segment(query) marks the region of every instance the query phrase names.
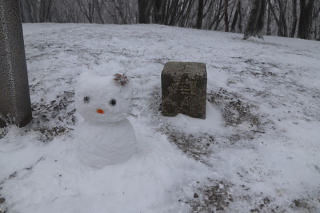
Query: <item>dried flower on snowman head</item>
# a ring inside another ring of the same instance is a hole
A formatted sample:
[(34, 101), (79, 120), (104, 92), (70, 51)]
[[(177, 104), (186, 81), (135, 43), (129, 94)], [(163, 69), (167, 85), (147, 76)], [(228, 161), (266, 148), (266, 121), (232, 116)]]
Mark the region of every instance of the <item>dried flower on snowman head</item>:
[(127, 76), (119, 74), (104, 76), (97, 75), (95, 74), (85, 73), (80, 76), (76, 92), (77, 96), (76, 100), (79, 112), (85, 120), (97, 122), (101, 123), (104, 122), (117, 122), (123, 120), (127, 118), (130, 112), (131, 101), (132, 93), (131, 87), (127, 84), (129, 83)]
[(127, 85), (129, 81), (128, 77), (124, 74), (120, 74), (118, 73), (114, 75), (114, 81), (118, 83), (119, 85), (123, 86)]

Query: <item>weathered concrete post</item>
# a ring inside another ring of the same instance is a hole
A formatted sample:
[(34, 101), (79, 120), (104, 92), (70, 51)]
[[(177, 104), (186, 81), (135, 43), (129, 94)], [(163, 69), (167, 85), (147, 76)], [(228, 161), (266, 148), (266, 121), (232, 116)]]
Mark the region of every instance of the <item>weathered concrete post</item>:
[(204, 63), (184, 62), (168, 62), (165, 66), (162, 72), (161, 78), (162, 90), (162, 114), (166, 116), (174, 116), (180, 113), (188, 115), (192, 117), (197, 118), (206, 119), (206, 100), (207, 78), (206, 66)]
[(4, 126), (4, 118), (14, 121), (15, 124), (20, 127), (24, 126), (31, 121), (32, 117), (28, 81), (26, 63), (24, 45), (22, 28), (19, 4), (19, 0), (0, 0), (0, 125)]

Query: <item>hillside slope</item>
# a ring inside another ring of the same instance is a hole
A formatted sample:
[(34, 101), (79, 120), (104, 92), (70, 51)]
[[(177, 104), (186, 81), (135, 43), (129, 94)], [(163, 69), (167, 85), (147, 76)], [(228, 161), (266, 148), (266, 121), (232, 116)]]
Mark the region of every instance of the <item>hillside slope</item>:
[[(223, 212), (320, 212), (320, 42), (266, 36), (264, 40), (242, 40), (242, 35), (153, 25), (96, 25), (74, 24), (24, 24), (24, 33), (34, 120), (28, 127), (21, 129), (10, 127), (4, 132), (5, 136), (0, 141), (0, 197), (6, 198), (0, 209), (18, 213), (71, 212), (211, 212), (217, 210)], [(77, 148), (77, 125), (80, 121), (74, 102), (74, 89), (77, 84), (77, 77), (80, 73), (94, 71), (106, 74), (127, 73), (134, 87), (133, 108), (130, 120), (135, 129), (139, 144), (139, 151), (134, 157), (124, 164), (107, 167), (101, 170), (89, 169), (79, 163), (75, 157)], [(206, 120), (193, 119), (182, 115), (172, 118), (166, 118), (160, 115), (160, 77), (163, 66), (168, 61), (194, 61), (207, 63), (208, 76), (208, 114)]]

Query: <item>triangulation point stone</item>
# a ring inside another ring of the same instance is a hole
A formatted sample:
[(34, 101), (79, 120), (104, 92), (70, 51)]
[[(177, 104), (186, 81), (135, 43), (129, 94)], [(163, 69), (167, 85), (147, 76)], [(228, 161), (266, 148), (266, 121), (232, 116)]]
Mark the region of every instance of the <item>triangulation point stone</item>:
[(206, 66), (204, 63), (188, 62), (169, 62), (166, 63), (161, 75), (162, 91), (162, 114), (166, 116), (174, 116), (180, 113), (196, 118), (206, 119), (206, 100), (207, 78)]

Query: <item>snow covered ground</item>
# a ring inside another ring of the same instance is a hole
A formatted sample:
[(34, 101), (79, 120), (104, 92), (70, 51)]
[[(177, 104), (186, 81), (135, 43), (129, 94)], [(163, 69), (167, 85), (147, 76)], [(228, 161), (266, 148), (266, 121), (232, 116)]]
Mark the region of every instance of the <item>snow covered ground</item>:
[[(320, 212), (320, 42), (266, 36), (264, 40), (242, 40), (242, 35), (238, 34), (196, 30), (154, 25), (129, 25), (43, 24), (24, 24), (25, 42), (34, 119), (30, 125), (22, 129), (10, 127), (4, 131), (5, 136), (0, 139), (0, 212), (18, 213), (71, 212), (83, 213), (118, 212), (142, 213), (159, 212)], [(133, 108), (131, 119), (138, 141), (138, 153), (127, 162), (97, 170), (88, 168), (80, 163), (75, 156), (77, 147), (77, 126), (79, 119), (74, 101), (77, 76), (81, 73), (96, 70), (110, 74), (117, 72), (126, 73), (134, 85)], [(206, 63), (208, 73), (207, 120), (200, 120), (181, 115), (171, 118), (162, 117), (159, 111), (160, 102), (160, 77), (163, 66), (168, 61), (194, 61)]]

